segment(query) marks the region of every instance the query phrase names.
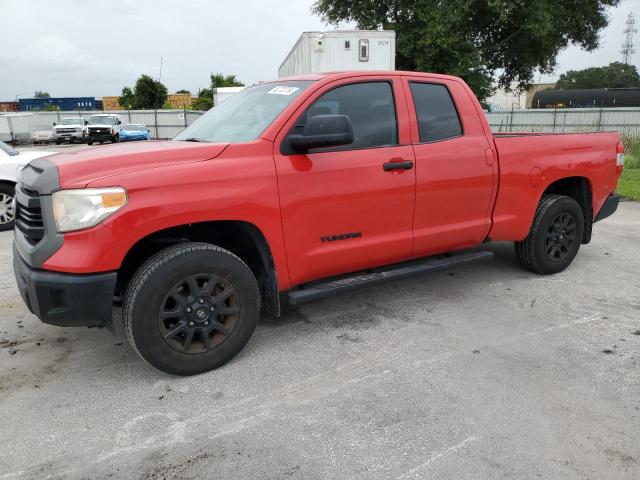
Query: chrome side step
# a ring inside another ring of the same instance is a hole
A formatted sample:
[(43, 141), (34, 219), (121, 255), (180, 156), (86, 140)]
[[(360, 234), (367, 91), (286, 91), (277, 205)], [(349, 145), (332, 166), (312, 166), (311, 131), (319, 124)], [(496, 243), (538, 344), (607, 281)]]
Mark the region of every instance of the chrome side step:
[(489, 260), (494, 257), (493, 252), (487, 251), (472, 251), (474, 252), (456, 253), (441, 257), (433, 257), (413, 262), (375, 269), (365, 273), (356, 274), (346, 277), (304, 285), (285, 294), (289, 304), (299, 304), (355, 289), (364, 286), (402, 278), (421, 273), (441, 270), (460, 265), (478, 261)]

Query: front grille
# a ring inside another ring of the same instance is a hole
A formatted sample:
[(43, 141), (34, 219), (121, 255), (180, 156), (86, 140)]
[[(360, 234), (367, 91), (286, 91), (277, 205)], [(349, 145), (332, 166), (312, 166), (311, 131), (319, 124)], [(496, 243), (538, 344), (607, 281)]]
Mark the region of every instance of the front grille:
[(74, 133), (76, 129), (74, 128), (61, 128), (56, 130), (57, 133)]
[(91, 127), (93, 128), (89, 128), (89, 132), (92, 133), (110, 133), (110, 131), (109, 127)]
[(16, 226), (24, 235), (26, 239), (31, 245), (35, 245), (43, 239), (45, 233), (39, 193), (21, 186), (21, 191), (26, 197), (26, 202), (19, 196), (15, 197), (22, 199), (16, 202)]

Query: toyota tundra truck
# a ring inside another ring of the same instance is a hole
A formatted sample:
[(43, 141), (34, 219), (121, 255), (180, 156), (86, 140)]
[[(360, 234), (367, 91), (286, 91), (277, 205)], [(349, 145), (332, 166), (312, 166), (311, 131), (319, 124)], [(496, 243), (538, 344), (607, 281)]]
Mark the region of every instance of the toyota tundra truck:
[(261, 310), (279, 316), (282, 303), (297, 304), (371, 284), (490, 258), (493, 254), (481, 245), (493, 241), (514, 241), (516, 256), (524, 268), (542, 275), (558, 273), (570, 265), (582, 244), (590, 243), (593, 224), (615, 212), (619, 199), (614, 192), (623, 167), (624, 149), (618, 133), (554, 134), (529, 133), (492, 134), (479, 103), (465, 82), (452, 76), (398, 71), (390, 72), (348, 72), (297, 76), (251, 86), (212, 109), (172, 140), (87, 148), (34, 160), (21, 172), (18, 188), (13, 264), (19, 290), (28, 308), (45, 323), (62, 326), (114, 327), (112, 318), (122, 317), (125, 334), (142, 359), (164, 372), (188, 376), (224, 365), (241, 351), (253, 333)]

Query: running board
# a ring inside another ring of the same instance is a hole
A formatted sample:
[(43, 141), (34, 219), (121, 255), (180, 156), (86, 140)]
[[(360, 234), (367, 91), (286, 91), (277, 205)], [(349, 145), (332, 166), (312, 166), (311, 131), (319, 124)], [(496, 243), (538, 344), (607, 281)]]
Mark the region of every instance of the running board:
[(495, 256), (491, 251), (474, 251), (463, 253), (455, 253), (445, 257), (432, 257), (422, 261), (371, 270), (367, 273), (363, 273), (324, 282), (312, 283), (286, 293), (289, 304), (299, 304), (355, 289), (360, 287), (402, 278), (421, 273), (441, 270), (477, 261), (490, 260)]

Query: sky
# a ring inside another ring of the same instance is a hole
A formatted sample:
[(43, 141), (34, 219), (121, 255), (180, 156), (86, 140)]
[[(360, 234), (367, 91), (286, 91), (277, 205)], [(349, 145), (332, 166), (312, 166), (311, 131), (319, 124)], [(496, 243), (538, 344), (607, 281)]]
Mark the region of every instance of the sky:
[[(160, 58), (163, 62), (161, 80), (171, 92), (185, 88), (194, 93), (207, 86), (210, 72), (234, 74), (246, 84), (275, 78), (280, 64), (303, 31), (333, 29), (311, 13), (312, 0), (234, 0), (230, 1), (200, 0), (109, 0), (100, 2), (85, 0), (0, 0), (0, 102), (31, 97), (36, 90), (44, 90), (55, 96), (96, 96), (119, 95), (123, 86), (132, 86), (143, 72), (157, 78), (160, 73)], [(636, 0), (623, 0), (620, 6), (610, 12), (611, 24), (602, 33), (601, 48), (591, 54), (572, 46), (560, 54), (555, 75), (542, 77), (542, 81), (552, 80), (565, 70), (605, 65), (621, 59), (622, 30), (628, 13), (635, 7), (637, 19), (640, 23), (640, 2)], [(640, 67), (640, 53), (636, 53), (631, 61)], [(636, 50), (640, 51), (640, 35), (636, 35)]]

